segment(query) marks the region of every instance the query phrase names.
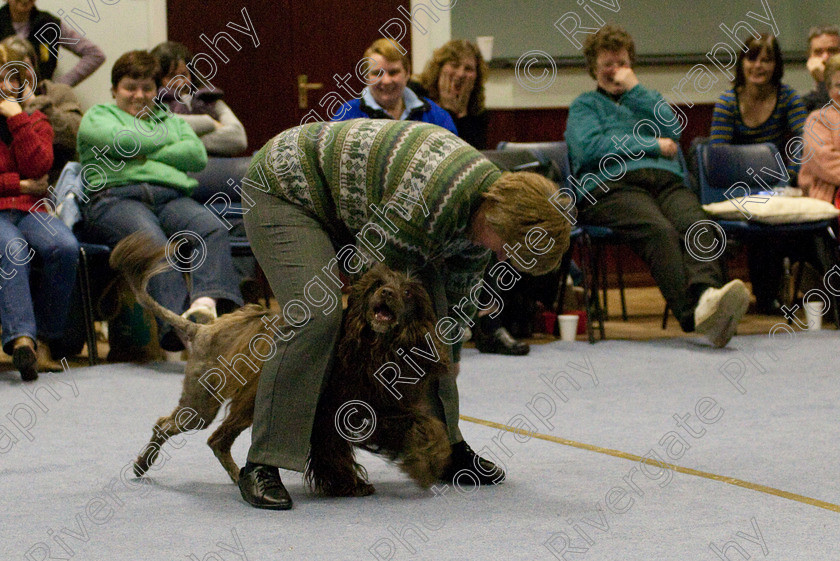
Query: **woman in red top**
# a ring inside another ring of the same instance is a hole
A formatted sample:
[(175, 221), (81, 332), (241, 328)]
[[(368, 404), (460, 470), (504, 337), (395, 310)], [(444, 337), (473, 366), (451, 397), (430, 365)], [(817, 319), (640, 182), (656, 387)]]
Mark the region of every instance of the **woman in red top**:
[[(15, 365), (25, 382), (37, 379), (36, 339), (47, 341), (60, 338), (66, 321), (69, 301), (74, 282), (79, 249), (75, 237), (63, 223), (46, 212), (47, 174), (53, 162), (53, 131), (45, 115), (37, 110), (30, 115), (23, 111), (19, 102), (31, 93), (31, 85), (20, 83), (20, 76), (28, 76), (18, 53), (0, 44), (0, 162), (0, 284), (0, 321), (3, 351), (12, 356)], [(43, 278), (33, 300), (30, 290), (29, 270), (33, 258), (42, 264)]]

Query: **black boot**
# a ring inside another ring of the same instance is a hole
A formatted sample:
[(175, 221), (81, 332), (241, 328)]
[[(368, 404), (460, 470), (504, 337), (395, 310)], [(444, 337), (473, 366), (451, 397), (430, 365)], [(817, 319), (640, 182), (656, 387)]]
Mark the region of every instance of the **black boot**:
[(257, 508), (276, 510), (287, 510), (292, 508), (293, 502), (282, 482), (277, 468), (272, 466), (250, 463), (240, 470), (238, 485), (243, 499), (251, 505)]
[(477, 349), (482, 353), (493, 353), (498, 354), (520, 356), (528, 354), (530, 349), (529, 345), (513, 338), (506, 328), (500, 327), (490, 334), (486, 334), (477, 329), (475, 335), (475, 344)]
[[(464, 440), (452, 445), (450, 464), (441, 477), (442, 481), (459, 485), (469, 485), (473, 484), (488, 485), (495, 485), (503, 482), (505, 478), (505, 472), (493, 463), (477, 455)], [(466, 471), (470, 473), (461, 473)]]

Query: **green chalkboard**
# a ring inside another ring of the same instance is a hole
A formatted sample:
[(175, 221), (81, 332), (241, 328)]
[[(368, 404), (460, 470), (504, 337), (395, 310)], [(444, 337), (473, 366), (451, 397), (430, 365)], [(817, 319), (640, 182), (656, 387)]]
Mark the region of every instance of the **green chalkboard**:
[(469, 39), (489, 35), (494, 37), (493, 58), (514, 61), (526, 53), (538, 51), (560, 60), (582, 60), (581, 46), (587, 35), (582, 28), (596, 29), (607, 23), (622, 25), (634, 37), (638, 54), (649, 61), (674, 62), (699, 60), (721, 42), (737, 47), (737, 37), (744, 38), (749, 32), (745, 23), (760, 33), (775, 29), (786, 58), (801, 58), (807, 48), (806, 41), (809, 28), (814, 25), (840, 22), (840, 2), (823, 0), (710, 0), (705, 2), (696, 0), (542, 0), (515, 1), (495, 0), (458, 0), (451, 12), (452, 37)]

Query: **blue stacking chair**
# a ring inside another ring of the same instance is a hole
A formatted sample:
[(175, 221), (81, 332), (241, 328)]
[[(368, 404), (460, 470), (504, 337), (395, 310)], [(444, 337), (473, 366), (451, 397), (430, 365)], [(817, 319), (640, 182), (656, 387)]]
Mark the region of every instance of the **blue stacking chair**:
[[(748, 145), (702, 144), (696, 147), (699, 179), (700, 199), (703, 205), (728, 200), (727, 192), (738, 182), (755, 185), (750, 175), (758, 173), (764, 179), (770, 174), (760, 174), (762, 169), (776, 170), (781, 176), (780, 166), (784, 165), (782, 157), (777, 147), (772, 142)], [(716, 220), (728, 237), (737, 238), (748, 244), (772, 239), (780, 234), (812, 234), (823, 275), (837, 263), (836, 248), (835, 219), (778, 224), (766, 224), (744, 220)], [(834, 301), (833, 310), (835, 323), (840, 329), (840, 314), (837, 297)], [(786, 181), (777, 181), (768, 185), (775, 187), (786, 185)]]
[[(597, 291), (598, 281), (597, 276), (599, 269), (596, 263), (600, 256), (593, 258), (593, 240), (587, 226), (578, 224), (572, 228), (570, 235), (570, 250), (565, 254), (561, 264), (558, 292), (559, 310), (562, 314), (562, 306), (565, 298), (566, 282), (570, 269), (572, 252), (571, 247), (576, 246), (582, 261), (581, 265), (583, 272), (584, 304), (587, 311), (587, 333), (590, 344), (595, 342), (595, 324), (597, 320), (601, 340), (605, 337), (604, 328), (605, 312), (599, 300)], [(548, 171), (547, 175), (562, 185), (566, 185), (570, 172), (567, 144), (563, 141), (529, 143), (501, 142), (497, 145), (497, 149), (502, 151), (527, 150), (540, 162), (542, 167)], [(622, 283), (622, 303), (623, 301), (623, 281)]]

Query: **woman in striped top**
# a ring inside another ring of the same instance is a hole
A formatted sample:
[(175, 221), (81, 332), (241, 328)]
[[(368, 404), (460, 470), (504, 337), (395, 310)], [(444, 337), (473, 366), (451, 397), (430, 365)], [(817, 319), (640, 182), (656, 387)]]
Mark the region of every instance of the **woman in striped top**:
[[(768, 142), (774, 143), (785, 158), (791, 186), (796, 184), (799, 164), (791, 160), (784, 147), (790, 138), (802, 135), (807, 114), (805, 106), (793, 89), (781, 82), (783, 71), (782, 55), (776, 38), (768, 33), (757, 38), (749, 36), (745, 43), (748, 50), (739, 54), (733, 88), (724, 93), (715, 104), (711, 129), (711, 143), (749, 144)], [(756, 312), (777, 315), (781, 308), (778, 300), (781, 284), (784, 256), (799, 253), (800, 239), (774, 239), (772, 243), (755, 243), (748, 248), (748, 263), (753, 292), (756, 298)]]
[(711, 143), (750, 144), (769, 142), (775, 143), (780, 152), (785, 155), (791, 179), (790, 183), (794, 185), (799, 166), (790, 160), (785, 153), (785, 144), (792, 136), (801, 136), (807, 114), (805, 105), (791, 87), (781, 83), (783, 72), (782, 55), (776, 38), (769, 34), (763, 34), (758, 38), (750, 37), (746, 40), (747, 52), (740, 51), (736, 67), (736, 75), (733, 88), (725, 92), (715, 104), (711, 128)]

